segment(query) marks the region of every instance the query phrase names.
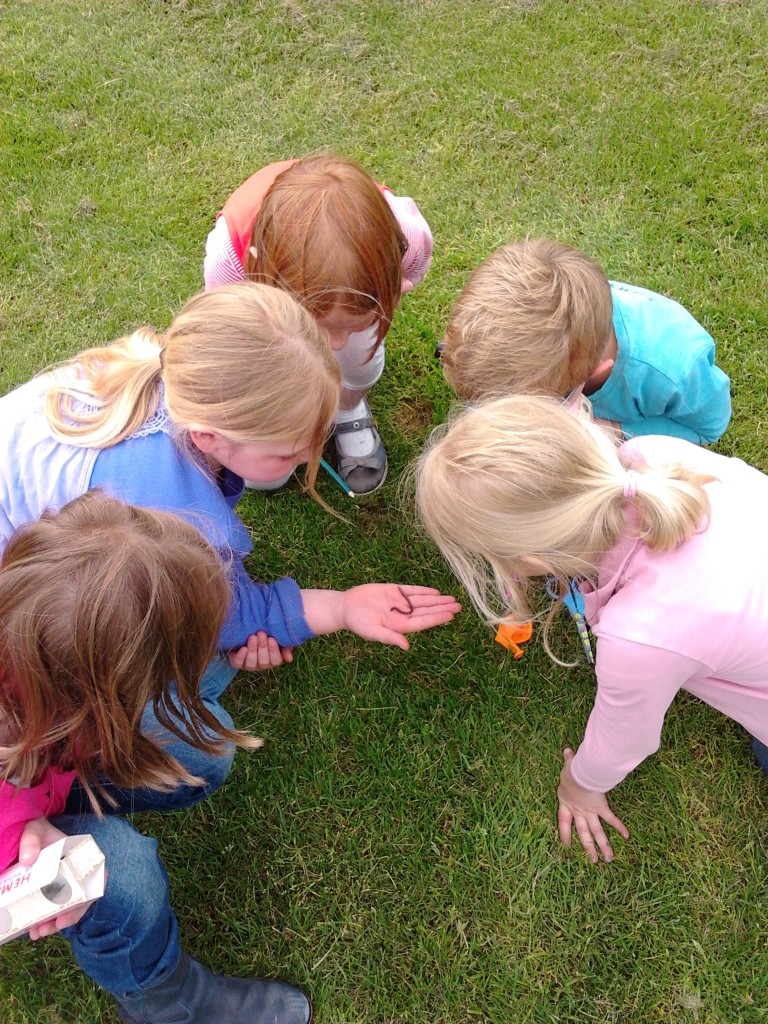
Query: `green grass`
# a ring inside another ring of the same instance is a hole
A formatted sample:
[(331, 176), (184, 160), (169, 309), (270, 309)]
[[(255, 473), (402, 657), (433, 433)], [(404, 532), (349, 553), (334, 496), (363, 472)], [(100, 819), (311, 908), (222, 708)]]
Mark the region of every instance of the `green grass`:
[[(306, 586), (344, 587), (363, 580), (404, 579), (455, 589), (447, 571), (398, 505), (397, 477), (451, 401), (432, 354), (457, 291), (477, 262), (510, 236), (548, 233), (585, 249), (614, 277), (665, 292), (682, 301), (716, 336), (720, 363), (733, 379), (734, 419), (720, 447), (767, 469), (768, 212), (764, 176), (768, 143), (765, 2), (558, 2), (290, 0), (286, 2), (18, 0), (1, 4), (0, 387), (10, 389), (50, 362), (148, 321), (161, 328), (201, 282), (203, 243), (216, 212), (232, 188), (263, 163), (328, 147), (354, 156), (397, 192), (415, 196), (435, 231), (433, 271), (399, 313), (389, 338), (387, 375), (371, 396), (393, 467), (386, 489), (353, 509), (326, 480), (324, 495), (351, 520), (339, 523), (292, 488), (271, 496), (248, 495), (240, 507), (257, 540), (252, 569), (267, 579), (291, 572)], [(228, 703), (239, 722), (268, 738), (263, 752), (239, 756), (227, 786), (204, 806), (173, 817), (147, 816), (136, 823), (159, 837), (186, 946), (218, 970), (284, 976), (311, 991), (321, 1024), (663, 1024), (757, 1024), (768, 1019), (765, 787), (739, 729), (691, 699), (680, 698), (668, 716), (662, 750), (619, 788), (612, 803), (633, 832), (610, 866), (593, 867), (556, 840), (555, 795), (561, 747), (579, 741), (595, 686), (589, 669), (560, 670), (534, 642), (522, 662), (513, 662), (468, 611), (453, 626), (416, 638), (408, 655), (344, 637), (314, 641), (280, 672), (238, 678)], [(113, 1021), (110, 1003), (75, 968), (63, 941), (0, 950), (0, 1020), (5, 1024)]]

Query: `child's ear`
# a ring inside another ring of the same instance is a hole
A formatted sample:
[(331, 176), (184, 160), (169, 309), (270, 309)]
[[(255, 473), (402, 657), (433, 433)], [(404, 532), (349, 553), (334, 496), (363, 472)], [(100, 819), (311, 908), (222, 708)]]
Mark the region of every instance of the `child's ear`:
[(610, 376), (615, 364), (615, 360), (611, 359), (605, 359), (599, 363), (595, 369), (586, 381), (583, 387), (583, 393), (588, 396), (601, 388), (606, 382)]
[(249, 255), (253, 260), (255, 265), (258, 266), (259, 259), (257, 250), (255, 246), (250, 246), (248, 250)]
[(194, 445), (205, 455), (216, 455), (221, 441), (221, 436), (215, 432), (200, 428), (189, 428), (189, 436)]

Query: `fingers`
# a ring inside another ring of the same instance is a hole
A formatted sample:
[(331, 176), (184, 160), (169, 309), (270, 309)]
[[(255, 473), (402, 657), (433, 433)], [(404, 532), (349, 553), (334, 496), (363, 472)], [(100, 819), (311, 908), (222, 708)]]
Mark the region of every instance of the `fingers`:
[(603, 820), (614, 829), (626, 840), (628, 839), (630, 834), (628, 829), (621, 819), (611, 812), (603, 815)]
[(263, 630), (249, 637), (246, 645), (230, 653), (229, 660), (234, 669), (249, 671), (261, 671), (271, 668), (277, 667), (285, 662), (289, 663), (293, 661), (292, 649), (287, 647), (281, 648), (275, 639), (269, 636)]
[(32, 941), (43, 938), (48, 937), (60, 931), (77, 923), (91, 906), (93, 901), (81, 906), (74, 908), (44, 922), (41, 922), (29, 929), (29, 936)]
[(34, 864), (42, 848), (42, 844), (39, 836), (25, 832), (19, 848), (19, 863), (25, 867)]
[(420, 596), (410, 596), (410, 604), (412, 612), (421, 611), (437, 610), (448, 612), (453, 615), (461, 611), (461, 604), (452, 597), (440, 595), (435, 596), (424, 595)]
[(559, 835), (561, 842), (565, 845), (571, 847), (572, 836), (573, 815), (567, 807), (561, 803), (558, 808), (558, 815), (557, 813)]
[(55, 830), (55, 834), (46, 842), (46, 835), (52, 827), (45, 819), (35, 819), (27, 822), (24, 828), (19, 845), (19, 863), (25, 866), (31, 866), (37, 859), (42, 848), (54, 841), (62, 834)]
[(449, 595), (443, 595), (438, 589), (430, 587), (418, 585), (396, 585), (398, 590), (403, 594), (411, 597), (423, 595), (431, 595), (440, 599), (453, 601), (456, 599)]
[(580, 823), (577, 817), (576, 822), (577, 833), (584, 849), (594, 864), (598, 862), (598, 850), (606, 862), (613, 861), (614, 855), (610, 843), (599, 818), (595, 816), (583, 820), (583, 825), (580, 831)]
[[(587, 816), (573, 812), (562, 803), (558, 809), (558, 827), (560, 839), (563, 844), (570, 847), (572, 839), (572, 828), (575, 827), (578, 838), (590, 861), (594, 864), (598, 863), (600, 854), (606, 862), (611, 862), (615, 857), (609, 840), (602, 825), (600, 818), (596, 815)], [(626, 829), (625, 839), (629, 834)]]
[(579, 812), (560, 801), (557, 814), (559, 836), (562, 843), (570, 848), (572, 840), (572, 830), (574, 826), (579, 840), (592, 863), (598, 863), (600, 856), (607, 862), (614, 860), (614, 853), (610, 842), (603, 826), (603, 821), (615, 829), (625, 839), (629, 839), (629, 829), (609, 810), (600, 814)]
[(395, 646), (404, 651), (408, 651), (411, 646), (403, 634), (392, 629), (382, 627), (381, 631), (370, 638), (386, 645)]
[(435, 612), (426, 612), (410, 614), (405, 614), (394, 610), (387, 620), (387, 624), (399, 633), (423, 631), (452, 621), (454, 614), (450, 612), (439, 611)]

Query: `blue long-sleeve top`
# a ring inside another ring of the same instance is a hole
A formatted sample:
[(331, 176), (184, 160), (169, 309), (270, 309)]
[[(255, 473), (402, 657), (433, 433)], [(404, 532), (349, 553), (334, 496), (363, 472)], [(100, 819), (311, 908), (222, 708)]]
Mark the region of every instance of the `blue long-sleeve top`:
[(263, 629), (282, 646), (297, 646), (314, 636), (305, 619), (298, 584), (289, 576), (268, 585), (254, 581), (245, 569), (243, 559), (251, 553), (253, 546), (249, 533), (233, 509), (244, 489), (243, 479), (225, 469), (218, 480), (162, 430), (142, 437), (130, 437), (117, 445), (98, 451), (89, 483), (130, 504), (178, 514), (196, 527), (229, 563), (229, 574), (232, 587), (232, 600), (220, 637), (220, 647), (230, 649), (243, 645), (250, 634)]
[(656, 434), (679, 437), (697, 444), (714, 443), (726, 429), (731, 415), (730, 382), (724, 372), (715, 365), (715, 345), (713, 339), (685, 308), (673, 300), (645, 289), (617, 282), (610, 282), (613, 305), (613, 323), (618, 349), (616, 363), (606, 383), (590, 396), (595, 416), (618, 421), (627, 437)]

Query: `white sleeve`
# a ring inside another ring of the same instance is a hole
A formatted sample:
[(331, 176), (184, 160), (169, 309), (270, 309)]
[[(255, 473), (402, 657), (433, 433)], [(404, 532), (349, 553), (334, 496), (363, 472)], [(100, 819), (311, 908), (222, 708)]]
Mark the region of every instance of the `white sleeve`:
[(224, 216), (218, 216), (214, 227), (207, 237), (204, 261), (204, 281), (206, 290), (226, 284), (235, 283), (244, 280), (244, 272), (243, 267), (234, 250), (227, 225)]

